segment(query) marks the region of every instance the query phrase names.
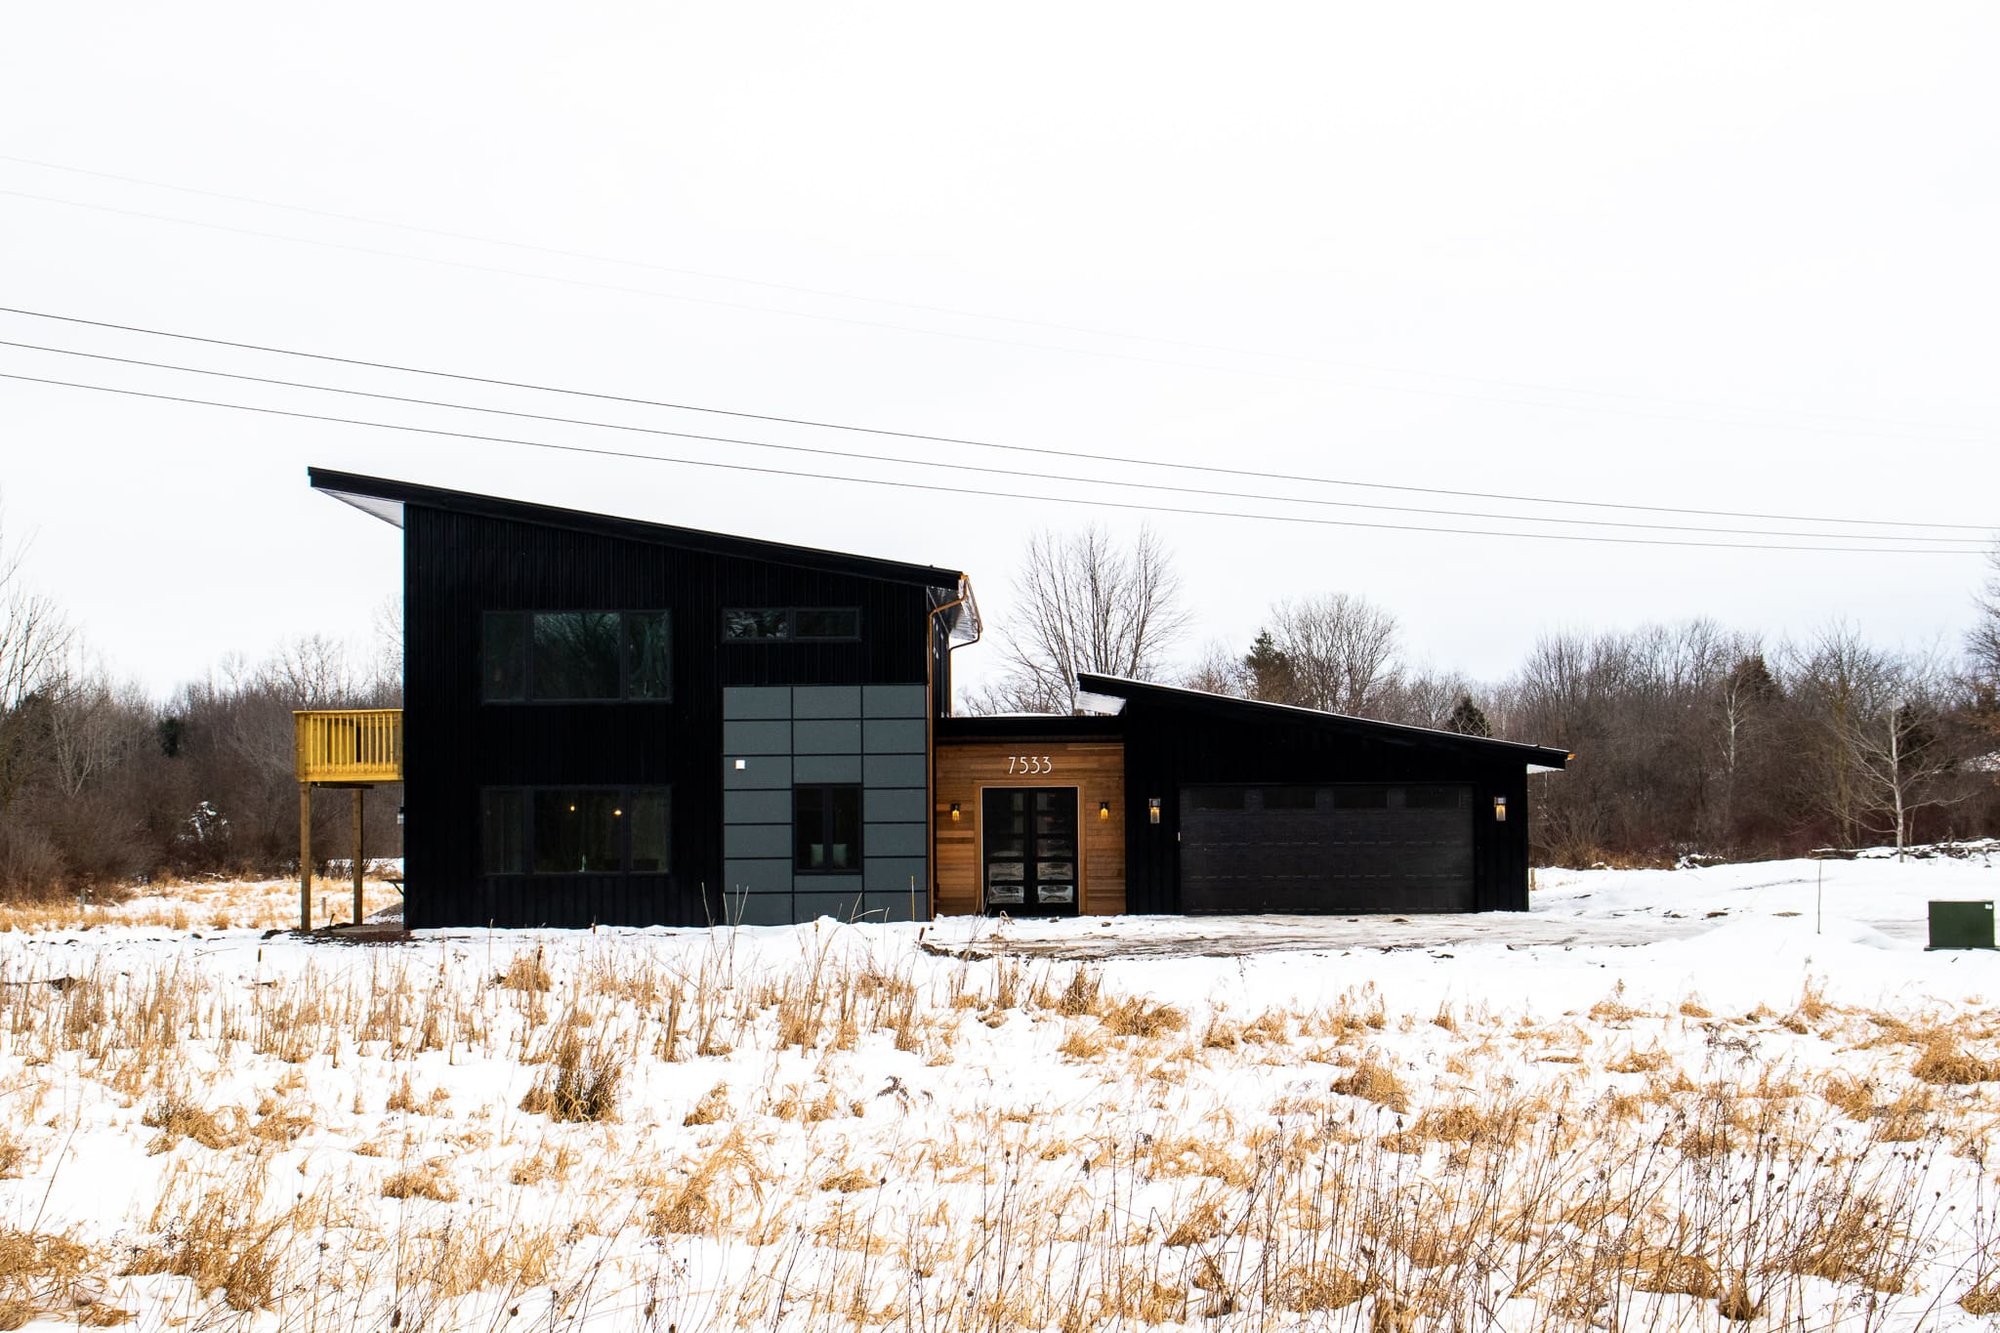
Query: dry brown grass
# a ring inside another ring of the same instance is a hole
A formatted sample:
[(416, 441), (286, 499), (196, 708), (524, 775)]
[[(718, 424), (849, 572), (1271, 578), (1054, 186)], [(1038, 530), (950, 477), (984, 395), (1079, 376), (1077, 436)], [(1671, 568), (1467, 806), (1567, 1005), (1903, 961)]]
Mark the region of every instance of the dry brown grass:
[(842, 1194), (859, 1192), (875, 1188), (885, 1182), (855, 1167), (824, 1175), (818, 1182), (818, 1188), (822, 1191), (837, 1192)]
[(434, 1162), (394, 1172), (384, 1180), (380, 1192), (382, 1197), (401, 1200), (422, 1199), (440, 1202), (454, 1202), (458, 1196), (450, 1178), (439, 1163)]
[(1401, 1114), (1409, 1110), (1409, 1090), (1395, 1071), (1371, 1056), (1352, 1071), (1333, 1082), (1331, 1091), (1366, 1100)]
[(728, 1084), (717, 1082), (684, 1117), (682, 1123), (684, 1127), (693, 1127), (717, 1123), (731, 1114)]
[(559, 1122), (602, 1122), (615, 1118), (617, 1098), (623, 1071), (618, 1055), (600, 1043), (587, 1041), (578, 1022), (566, 1021), (542, 1070), (520, 1104), (520, 1109), (533, 1114), (544, 1114)]
[(524, 954), (516, 955), (505, 971), (494, 976), (494, 984), (505, 989), (523, 993), (543, 993), (552, 990), (553, 978), (544, 964), (543, 950), (539, 948), (532, 955)]
[[(150, 1153), (156, 1154), (168, 1151), (182, 1138), (189, 1138), (209, 1149), (224, 1149), (239, 1141), (241, 1114), (239, 1110), (220, 1118), (181, 1094), (170, 1094), (158, 1101), (141, 1117), (141, 1124), (161, 1131), (149, 1148)], [(232, 1122), (225, 1126), (224, 1118)]]
[(2000, 1080), (2000, 1062), (1989, 1061), (1966, 1052), (1954, 1033), (1941, 1030), (1934, 1033), (1927, 1039), (1911, 1069), (1912, 1075), (1927, 1083), (1950, 1086), (1963, 1086)]
[(1150, 1001), (1141, 997), (1130, 997), (1105, 1005), (1102, 1016), (1106, 1032), (1119, 1037), (1157, 1038), (1182, 1031), (1187, 1027), (1187, 1017), (1183, 1011), (1167, 1004)]

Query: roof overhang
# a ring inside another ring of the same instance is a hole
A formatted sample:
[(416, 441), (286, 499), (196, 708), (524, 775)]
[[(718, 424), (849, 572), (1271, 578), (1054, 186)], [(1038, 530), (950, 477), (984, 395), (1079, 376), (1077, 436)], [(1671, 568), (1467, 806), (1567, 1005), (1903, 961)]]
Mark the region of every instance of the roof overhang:
[(398, 527), (404, 526), (405, 508), (413, 506), (596, 534), (609, 537), (675, 547), (729, 557), (751, 559), (951, 591), (970, 587), (958, 571), (578, 510), (320, 468), (308, 468), (310, 485)]
[(1530, 771), (1561, 771), (1573, 756), (1565, 749), (1465, 735), (1449, 731), (1393, 723), (1289, 705), (1263, 702), (1186, 688), (1081, 672), (1077, 678), (1079, 689), (1087, 694), (1204, 711), (1249, 722), (1285, 722), (1387, 741), (1454, 749), (1523, 763)]

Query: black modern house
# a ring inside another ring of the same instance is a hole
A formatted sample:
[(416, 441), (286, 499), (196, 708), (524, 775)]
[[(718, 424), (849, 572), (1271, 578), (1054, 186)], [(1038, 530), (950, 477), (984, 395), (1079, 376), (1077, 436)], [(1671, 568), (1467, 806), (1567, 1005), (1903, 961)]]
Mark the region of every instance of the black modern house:
[(1090, 709), (1077, 717), (952, 718), (950, 653), (981, 630), (968, 579), (950, 571), (313, 468), (311, 484), (403, 529), (406, 694), (399, 732), (408, 926), (783, 923), (820, 917), (910, 920), (952, 912), (1436, 912), (1527, 908), (1526, 772), (1564, 767), (1567, 753), (1090, 675), (1079, 680)]

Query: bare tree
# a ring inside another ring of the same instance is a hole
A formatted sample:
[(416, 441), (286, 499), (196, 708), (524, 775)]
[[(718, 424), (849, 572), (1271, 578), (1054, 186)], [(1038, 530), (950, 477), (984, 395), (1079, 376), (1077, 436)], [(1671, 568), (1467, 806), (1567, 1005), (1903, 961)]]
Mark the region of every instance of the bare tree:
[(1282, 602), (1271, 608), (1270, 640), (1283, 664), (1282, 677), (1289, 696), (1274, 701), (1346, 714), (1365, 714), (1388, 694), (1397, 680), (1398, 625), (1394, 615), (1360, 597), (1345, 593), (1333, 593)]
[(1851, 627), (1835, 623), (1792, 654), (1793, 694), (1808, 716), (1816, 741), (1810, 773), (1821, 801), (1850, 843), (1865, 835), (1889, 835), (1901, 854), (1917, 811), (1963, 800), (1967, 792), (1946, 779), (1958, 770), (1960, 757), (1944, 736), (1944, 716), (1954, 709), (1951, 681), (1935, 653), (1893, 654), (1866, 645)]
[(46, 711), (33, 707), (59, 675), (76, 638), (73, 628), (52, 600), (28, 587), (23, 574), (24, 548), (4, 545), (4, 529), (0, 529), (0, 812), (11, 805), (28, 779), (27, 770), (35, 756), (29, 741), (37, 726), (30, 714)]
[(1201, 655), (1184, 676), (1181, 683), (1188, 688), (1216, 694), (1244, 697), (1250, 693), (1249, 673), (1241, 662), (1222, 642), (1212, 640), (1205, 645)]
[(972, 712), (1073, 712), (1079, 671), (1137, 679), (1155, 679), (1165, 673), (1167, 652), (1184, 634), (1189, 623), (1170, 556), (1155, 533), (1143, 528), (1130, 548), (1120, 549), (1106, 531), (1095, 526), (1066, 536), (1042, 530), (1031, 539), (1021, 571), (1014, 581), (1016, 628), (1002, 644), (1003, 670), (1000, 678), (970, 699)]

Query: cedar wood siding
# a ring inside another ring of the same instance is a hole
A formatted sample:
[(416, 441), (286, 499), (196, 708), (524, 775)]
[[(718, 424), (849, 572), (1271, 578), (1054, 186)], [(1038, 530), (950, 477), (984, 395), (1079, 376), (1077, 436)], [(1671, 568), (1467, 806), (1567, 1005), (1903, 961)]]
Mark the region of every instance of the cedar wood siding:
[[(1141, 691), (1128, 696), (1124, 713), (1126, 798), (1125, 811), (1127, 910), (1137, 913), (1173, 913), (1181, 910), (1179, 886), (1180, 789), (1213, 784), (1470, 783), (1474, 803), (1474, 910), (1528, 910), (1526, 767), (1522, 758), (1488, 753), (1455, 738), (1426, 739), (1423, 735), (1346, 719), (1319, 720), (1281, 711), (1258, 717), (1257, 710), (1230, 699), (1208, 707), (1197, 699), (1162, 699)], [(1509, 816), (1504, 824), (1493, 819), (1493, 797), (1506, 796)], [(1162, 819), (1156, 827), (1147, 818), (1147, 799), (1160, 798)]]
[[(730, 685), (923, 684), (931, 591), (918, 584), (832, 570), (433, 506), (414, 501), (405, 506), (406, 915), (409, 926), (477, 925), (702, 924), (721, 919), (722, 688)], [(673, 699), (669, 702), (481, 703), (481, 621), (486, 610), (656, 610), (672, 612)], [(671, 787), (670, 876), (481, 877), (478, 798), (485, 786), (622, 785)], [(859, 606), (862, 619), (859, 641), (818, 643), (722, 643), (721, 614), (726, 607)]]

